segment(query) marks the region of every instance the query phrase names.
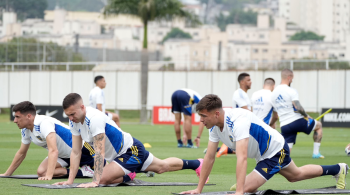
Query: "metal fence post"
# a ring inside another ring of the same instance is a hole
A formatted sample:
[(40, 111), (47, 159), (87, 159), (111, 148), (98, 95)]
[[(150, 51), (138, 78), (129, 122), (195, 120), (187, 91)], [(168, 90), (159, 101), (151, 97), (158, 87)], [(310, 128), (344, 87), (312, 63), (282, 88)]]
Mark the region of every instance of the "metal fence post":
[(66, 63), (66, 71), (69, 71), (69, 63)]
[(255, 67), (256, 72), (258, 69), (258, 61), (254, 61)]
[(39, 63), (39, 70), (42, 71), (42, 65), (43, 64)]
[(14, 71), (14, 64), (12, 64), (12, 71)]
[(292, 59), (290, 62), (290, 69), (293, 70), (294, 65), (294, 61)]
[(330, 61), (326, 60), (326, 70), (330, 69), (329, 68), (329, 62)]

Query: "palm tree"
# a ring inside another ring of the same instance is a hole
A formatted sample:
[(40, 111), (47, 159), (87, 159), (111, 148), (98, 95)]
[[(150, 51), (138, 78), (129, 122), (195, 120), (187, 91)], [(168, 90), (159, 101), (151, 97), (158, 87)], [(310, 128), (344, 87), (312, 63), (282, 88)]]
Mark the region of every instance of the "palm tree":
[(187, 23), (194, 26), (200, 24), (198, 17), (189, 12), (185, 10), (183, 4), (178, 0), (109, 0), (104, 12), (105, 16), (123, 14), (127, 14), (131, 16), (139, 18), (142, 22), (144, 27), (144, 32), (143, 47), (141, 57), (141, 110), (140, 123), (147, 123), (147, 97), (148, 75), (148, 49), (147, 51), (148, 43), (147, 37), (148, 27), (148, 23), (151, 21), (171, 21), (174, 19), (185, 19)]

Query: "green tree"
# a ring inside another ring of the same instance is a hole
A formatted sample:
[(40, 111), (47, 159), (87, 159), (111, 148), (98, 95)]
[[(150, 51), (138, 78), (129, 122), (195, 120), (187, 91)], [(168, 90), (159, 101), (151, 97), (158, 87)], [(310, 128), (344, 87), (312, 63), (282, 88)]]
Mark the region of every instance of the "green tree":
[(141, 57), (141, 104), (140, 123), (147, 123), (147, 107), (146, 109), (147, 101), (148, 73), (148, 42), (147, 38), (148, 32), (148, 23), (151, 21), (163, 21), (161, 20), (171, 21), (174, 19), (185, 19), (187, 23), (194, 25), (199, 25), (200, 22), (197, 16), (185, 10), (183, 5), (180, 1), (176, 0), (109, 0), (108, 4), (105, 8), (104, 14), (107, 16), (111, 15), (126, 14), (139, 18), (143, 22), (144, 32), (143, 47)]
[(19, 20), (23, 20), (27, 18), (44, 18), (44, 12), (47, 7), (47, 0), (0, 0), (0, 9), (8, 10), (10, 9), (17, 13), (17, 17)]
[(163, 39), (162, 42), (163, 43), (169, 39), (174, 38), (188, 39), (192, 39), (192, 36), (188, 33), (185, 32), (178, 28), (172, 28), (172, 30), (168, 33), (167, 34)]
[(321, 36), (311, 31), (301, 31), (299, 32), (298, 32), (291, 36), (290, 39), (292, 41), (296, 41), (313, 40), (324, 40), (325, 36)]
[(222, 15), (224, 14), (220, 14), (216, 19), (217, 24), (221, 31), (225, 31), (227, 25), (230, 24), (249, 24), (256, 25), (257, 23), (257, 17), (258, 13), (250, 10), (246, 11), (236, 9), (232, 9), (234, 10), (231, 10), (229, 15), (227, 16)]
[(100, 0), (47, 0), (48, 4), (48, 10), (54, 10), (57, 5), (62, 8), (69, 11), (81, 11), (96, 12), (100, 12), (103, 8), (105, 6), (103, 2)]

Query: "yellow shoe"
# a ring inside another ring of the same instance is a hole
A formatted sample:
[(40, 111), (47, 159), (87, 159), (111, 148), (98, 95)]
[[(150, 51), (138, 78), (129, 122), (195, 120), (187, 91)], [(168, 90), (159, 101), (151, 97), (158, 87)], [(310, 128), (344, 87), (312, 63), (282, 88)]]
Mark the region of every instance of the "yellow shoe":
[(346, 183), (345, 179), (349, 168), (347, 164), (345, 163), (338, 163), (338, 164), (340, 167), (340, 172), (336, 175), (334, 176), (337, 182), (336, 187), (336, 189), (345, 189), (346, 185)]
[(236, 191), (236, 184), (232, 185), (234, 186), (231, 186), (230, 191)]
[(220, 156), (224, 154), (227, 155), (228, 151), (228, 147), (224, 144), (223, 143), (220, 149), (217, 153), (216, 157), (219, 157), (217, 158), (222, 157)]

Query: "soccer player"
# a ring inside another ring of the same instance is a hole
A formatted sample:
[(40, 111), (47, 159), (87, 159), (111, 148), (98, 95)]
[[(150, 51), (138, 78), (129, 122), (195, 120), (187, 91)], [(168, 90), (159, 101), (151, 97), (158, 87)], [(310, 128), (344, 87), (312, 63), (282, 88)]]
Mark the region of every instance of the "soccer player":
[[(201, 120), (209, 131), (209, 138), (208, 149), (204, 159), (202, 170), (197, 188), (194, 190), (187, 191), (181, 193), (188, 194), (198, 194), (202, 192), (205, 182), (211, 171), (215, 160), (215, 154), (219, 141), (224, 142), (227, 146), (236, 150), (237, 161), (236, 170), (236, 184), (232, 186), (230, 190), (236, 191), (235, 194), (252, 193), (254, 192), (275, 174), (279, 173), (289, 181), (294, 182), (326, 175), (334, 175), (337, 181), (337, 189), (345, 189), (345, 179), (349, 165), (342, 163), (326, 166), (318, 165), (306, 165), (301, 167), (297, 167), (289, 155), (289, 148), (287, 144), (280, 133), (270, 127), (251, 112), (240, 108), (230, 109), (223, 109), (221, 99), (215, 95), (211, 94), (205, 96), (198, 104), (196, 109), (199, 113)], [(247, 158), (255, 158), (257, 164), (254, 170), (246, 176), (247, 168)]]
[(258, 91), (254, 92), (252, 96), (253, 112), (255, 115), (273, 128), (275, 128), (275, 122), (277, 121), (278, 117), (277, 112), (273, 110), (273, 107), (271, 102), (271, 98), (272, 90), (273, 92), (275, 86), (275, 82), (273, 78), (266, 78), (264, 82), (263, 89), (262, 89)]
[(240, 88), (235, 91), (233, 95), (232, 102), (232, 107), (235, 108), (243, 108), (248, 110), (251, 111), (251, 102), (247, 92), (251, 87), (252, 82), (251, 81), (250, 75), (247, 73), (241, 73), (238, 77), (238, 82), (240, 86)]
[(281, 132), (288, 145), (291, 151), (293, 146), (296, 142), (296, 137), (298, 132), (302, 132), (309, 135), (313, 130), (314, 132), (313, 136), (314, 142), (313, 153), (312, 158), (318, 158), (323, 160), (324, 156), (320, 154), (319, 149), (321, 144), (322, 136), (322, 126), (321, 122), (315, 120), (310, 117), (306, 113), (304, 109), (299, 101), (299, 97), (298, 92), (294, 89), (290, 87), (294, 76), (292, 71), (289, 69), (284, 69), (281, 73), (282, 80), (280, 85), (276, 87), (272, 93), (271, 98), (272, 103), (274, 108), (277, 112), (280, 120)]
[(96, 76), (94, 80), (94, 82), (96, 85), (96, 87), (91, 90), (89, 96), (89, 104), (90, 106), (99, 110), (104, 113), (110, 118), (119, 126), (120, 126), (119, 120), (119, 116), (116, 114), (105, 110), (105, 98), (103, 89), (106, 87), (106, 82), (104, 77), (102, 76)]
[[(48, 157), (44, 159), (37, 169), (38, 179), (41, 180), (50, 180), (54, 177), (64, 176), (69, 174), (69, 169), (64, 168), (70, 166), (70, 155), (72, 148), (72, 136), (68, 126), (57, 120), (51, 117), (36, 114), (36, 108), (32, 103), (28, 101), (20, 102), (12, 108), (15, 115), (14, 123), (21, 129), (22, 141), (20, 148), (16, 154), (10, 166), (5, 173), (0, 175), (7, 176), (11, 176), (13, 173), (20, 165), (25, 158), (31, 142), (48, 150)], [(78, 159), (78, 164), (82, 167), (78, 171), (78, 175), (92, 177), (93, 175), (93, 170), (91, 169), (94, 165), (94, 158), (93, 160), (94, 150), (88, 143), (84, 143), (84, 146), (81, 145), (76, 147), (84, 154)]]
[[(198, 148), (200, 143), (200, 138), (204, 127), (202, 123), (199, 124), (199, 128), (197, 136), (195, 139), (196, 146), (193, 146), (192, 139), (191, 140), (192, 132), (192, 114), (195, 109), (196, 104), (200, 101), (201, 97), (198, 93), (190, 89), (182, 89), (174, 92), (171, 97), (172, 105), (172, 112), (174, 113), (175, 117), (174, 127), (178, 143), (178, 147)], [(181, 113), (183, 113), (184, 119), (183, 127), (184, 131), (184, 141), (181, 140)], [(187, 139), (187, 146), (183, 143)]]
[[(95, 171), (92, 183), (82, 184), (77, 187), (95, 187), (101, 184), (120, 183), (129, 181), (133, 179), (129, 174), (139, 171), (152, 171), (160, 174), (165, 172), (186, 169), (194, 169), (199, 177), (200, 175), (203, 159), (193, 160), (184, 160), (174, 157), (163, 160), (158, 159), (145, 149), (142, 143), (127, 133), (123, 131), (108, 117), (104, 114), (93, 108), (84, 106), (83, 101), (80, 95), (75, 93), (71, 93), (66, 96), (63, 101), (63, 105), (64, 111), (70, 120), (70, 127), (73, 137), (73, 147), (71, 155), (71, 172), (68, 181), (55, 183), (58, 185), (72, 184), (75, 177), (74, 173), (78, 170), (78, 162), (81, 152), (78, 147), (83, 140), (87, 142), (93, 142), (95, 150)], [(105, 159), (110, 163), (103, 168), (103, 159)]]

